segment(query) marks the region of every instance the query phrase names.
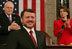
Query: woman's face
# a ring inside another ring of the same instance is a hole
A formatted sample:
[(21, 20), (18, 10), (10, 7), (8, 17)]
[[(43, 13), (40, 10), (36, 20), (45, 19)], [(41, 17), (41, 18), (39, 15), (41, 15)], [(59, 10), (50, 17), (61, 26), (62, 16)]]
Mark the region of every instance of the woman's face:
[(68, 13), (65, 11), (63, 10), (65, 9), (60, 9), (60, 16), (63, 18), (67, 17)]

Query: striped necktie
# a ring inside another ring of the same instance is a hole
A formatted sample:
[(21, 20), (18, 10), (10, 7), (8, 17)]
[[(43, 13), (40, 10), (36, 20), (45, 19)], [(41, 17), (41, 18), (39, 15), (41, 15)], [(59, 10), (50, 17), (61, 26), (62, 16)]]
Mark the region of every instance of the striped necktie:
[(30, 36), (36, 48), (37, 49), (36, 41), (35, 40), (32, 33), (34, 32), (31, 30), (30, 31)]
[(12, 23), (11, 17), (9, 15), (8, 19), (9, 18), (10, 23)]

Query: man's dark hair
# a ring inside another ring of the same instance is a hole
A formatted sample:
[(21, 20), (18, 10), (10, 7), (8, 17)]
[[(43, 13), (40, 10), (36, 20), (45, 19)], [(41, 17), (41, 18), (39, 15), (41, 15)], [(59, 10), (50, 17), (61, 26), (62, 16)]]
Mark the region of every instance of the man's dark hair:
[(24, 12), (28, 12), (35, 13), (32, 9), (26, 9), (22, 11), (21, 14), (21, 19), (23, 17), (24, 13)]

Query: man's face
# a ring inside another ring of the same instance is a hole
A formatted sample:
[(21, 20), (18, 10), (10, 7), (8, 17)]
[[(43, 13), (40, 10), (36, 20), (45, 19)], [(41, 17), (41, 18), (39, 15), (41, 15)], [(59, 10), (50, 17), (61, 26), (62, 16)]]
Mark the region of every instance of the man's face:
[(13, 13), (14, 6), (11, 2), (9, 2), (7, 3), (6, 4), (4, 7), (4, 10), (7, 15), (9, 15)]
[(35, 15), (35, 13), (28, 12), (24, 12), (23, 18), (21, 18), (23, 25), (27, 27), (27, 28), (31, 28), (34, 27), (36, 18)]

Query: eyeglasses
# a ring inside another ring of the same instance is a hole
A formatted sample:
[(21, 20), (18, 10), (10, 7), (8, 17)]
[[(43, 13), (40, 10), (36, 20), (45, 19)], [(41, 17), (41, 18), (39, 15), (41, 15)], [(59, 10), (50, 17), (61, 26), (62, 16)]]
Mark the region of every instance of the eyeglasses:
[(5, 7), (8, 9), (13, 9), (13, 7)]

